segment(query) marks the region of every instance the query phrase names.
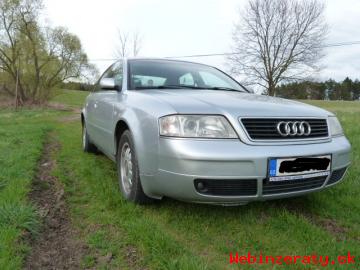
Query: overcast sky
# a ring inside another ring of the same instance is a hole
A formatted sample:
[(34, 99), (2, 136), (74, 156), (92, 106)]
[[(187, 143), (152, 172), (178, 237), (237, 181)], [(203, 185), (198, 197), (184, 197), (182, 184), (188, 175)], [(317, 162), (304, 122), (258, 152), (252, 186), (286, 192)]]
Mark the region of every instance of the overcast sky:
[[(200, 54), (229, 52), (233, 25), (238, 17), (238, 12), (245, 4), (247, 0), (104, 0), (100, 1), (78, 0), (44, 0), (45, 8), (44, 17), (51, 26), (65, 26), (73, 33), (79, 36), (90, 59), (103, 59), (114, 58), (114, 52), (117, 41), (117, 29), (129, 32), (139, 31), (142, 35), (142, 45), (141, 56), (152, 57), (178, 56)], [(360, 0), (327, 0), (326, 17), (331, 30), (326, 43), (334, 43), (354, 41), (360, 41)], [(341, 81), (347, 76), (354, 78), (360, 78), (360, 44), (351, 46), (326, 48), (326, 56), (322, 62), (324, 68), (318, 76), (322, 79), (334, 78)], [(224, 57), (205, 57), (203, 58), (192, 58), (188, 60), (207, 63), (226, 69)], [(96, 62), (101, 73), (112, 62), (97, 62)]]

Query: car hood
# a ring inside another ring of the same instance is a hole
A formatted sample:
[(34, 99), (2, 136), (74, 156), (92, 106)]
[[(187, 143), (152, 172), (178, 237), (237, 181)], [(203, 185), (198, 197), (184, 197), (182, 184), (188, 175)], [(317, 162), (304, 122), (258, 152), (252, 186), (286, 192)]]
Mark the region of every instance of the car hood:
[(171, 89), (169, 90), (148, 90), (141, 92), (146, 95), (149, 95), (170, 105), (177, 113), (190, 114), (230, 114), (234, 116), (277, 117), (287, 117), (291, 116), (304, 117), (325, 117), (333, 114), (320, 108), (299, 102), (273, 97), (246, 93), (242, 92), (205, 90), (187, 90)]

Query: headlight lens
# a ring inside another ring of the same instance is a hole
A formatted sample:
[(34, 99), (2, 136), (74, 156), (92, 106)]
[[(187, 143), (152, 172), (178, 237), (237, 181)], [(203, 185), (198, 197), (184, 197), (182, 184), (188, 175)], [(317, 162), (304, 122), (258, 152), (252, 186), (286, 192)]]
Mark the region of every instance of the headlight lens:
[(343, 135), (343, 130), (341, 125), (339, 121), (336, 116), (333, 116), (329, 117), (329, 124), (331, 136), (336, 136)]
[(160, 126), (160, 135), (164, 136), (177, 137), (205, 138), (238, 138), (234, 130), (226, 118), (222, 116), (191, 115), (171, 115), (160, 118), (159, 122)]

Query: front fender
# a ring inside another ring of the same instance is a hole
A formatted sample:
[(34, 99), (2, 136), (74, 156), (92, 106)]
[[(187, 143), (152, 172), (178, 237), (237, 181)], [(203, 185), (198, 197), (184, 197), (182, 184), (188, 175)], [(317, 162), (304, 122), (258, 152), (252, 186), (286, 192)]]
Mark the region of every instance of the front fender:
[[(114, 136), (115, 140), (116, 129), (116, 124), (120, 121), (124, 121), (129, 128), (132, 135), (135, 147), (136, 154), (138, 161), (140, 173), (142, 175), (153, 175), (157, 172), (158, 164), (158, 151), (159, 139), (158, 122), (158, 118), (138, 109), (128, 109), (122, 113), (117, 112), (118, 117), (114, 127)], [(116, 149), (114, 149), (114, 156), (116, 153)], [(115, 142), (115, 146), (118, 144)]]

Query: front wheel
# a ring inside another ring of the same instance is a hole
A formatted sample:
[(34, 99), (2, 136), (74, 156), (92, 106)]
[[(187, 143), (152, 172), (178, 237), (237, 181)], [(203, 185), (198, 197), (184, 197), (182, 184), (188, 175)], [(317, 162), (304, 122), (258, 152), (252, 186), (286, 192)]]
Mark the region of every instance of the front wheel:
[(147, 196), (144, 192), (141, 184), (137, 159), (134, 148), (134, 145), (130, 131), (126, 130), (123, 134), (120, 139), (118, 144), (117, 157), (117, 161), (118, 177), (120, 189), (122, 193), (126, 200), (131, 201), (138, 204), (146, 204), (152, 202), (153, 200)]

